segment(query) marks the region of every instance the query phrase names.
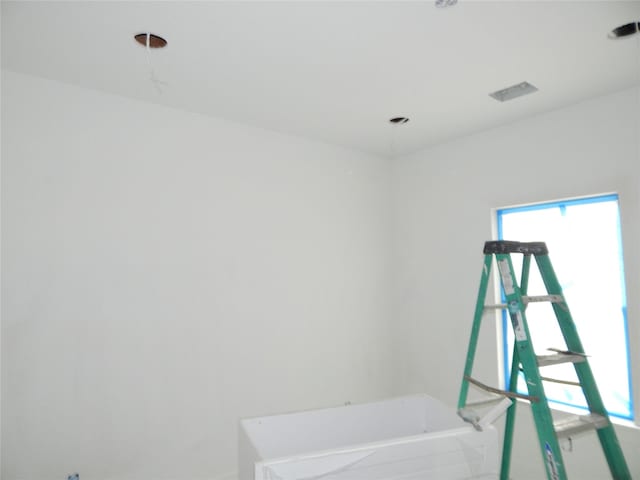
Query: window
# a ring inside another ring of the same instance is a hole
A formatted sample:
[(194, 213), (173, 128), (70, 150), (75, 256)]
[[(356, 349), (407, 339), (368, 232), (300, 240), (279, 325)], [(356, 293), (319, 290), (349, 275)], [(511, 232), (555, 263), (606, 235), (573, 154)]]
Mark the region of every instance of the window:
[[(633, 410), (629, 361), (626, 301), (618, 195), (600, 196), (501, 209), (497, 211), (498, 239), (519, 241), (544, 241), (548, 246), (550, 258), (568, 304), (604, 402), (610, 415), (633, 421)], [(532, 303), (527, 308), (527, 320), (537, 355), (549, 354), (548, 348), (567, 348), (549, 305)], [(544, 389), (551, 403), (586, 409), (586, 402), (579, 387), (547, 382)], [(512, 356), (513, 334), (506, 312), (502, 314), (505, 383), (508, 384)], [(577, 382), (572, 364), (545, 367), (543, 376)], [(535, 295), (546, 293), (536, 265), (532, 261), (528, 294)], [(522, 255), (513, 255), (514, 267), (517, 276), (521, 269)], [(526, 394), (524, 380), (520, 374), (517, 390)]]

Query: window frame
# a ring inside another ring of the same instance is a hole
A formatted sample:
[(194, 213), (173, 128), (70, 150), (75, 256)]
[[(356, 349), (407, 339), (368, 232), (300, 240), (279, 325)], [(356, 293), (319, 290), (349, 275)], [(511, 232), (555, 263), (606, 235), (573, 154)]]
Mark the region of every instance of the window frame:
[[(634, 400), (633, 375), (628, 317), (628, 309), (622, 237), (620, 199), (618, 193), (607, 193), (594, 195), (539, 202), (503, 207), (494, 209), (493, 219), (498, 240), (503, 240), (503, 215), (522, 212), (556, 208), (561, 209), (572, 206), (615, 201), (617, 208), (617, 237), (622, 293), (621, 304), (624, 340), (626, 348), (627, 386), (629, 393), (629, 407), (630, 415), (626, 416), (615, 412), (608, 412), (609, 416), (615, 419), (635, 425), (639, 418)], [(499, 356), (501, 360), (500, 377), (501, 383), (506, 387), (509, 383), (510, 366), (509, 357), (513, 346), (508, 343), (508, 333), (511, 325), (506, 311), (503, 310), (500, 314), (499, 343)], [(585, 407), (564, 402), (560, 400), (549, 399), (550, 408), (569, 411), (585, 411)], [(504, 297), (499, 281), (495, 281), (495, 290), (499, 296)]]

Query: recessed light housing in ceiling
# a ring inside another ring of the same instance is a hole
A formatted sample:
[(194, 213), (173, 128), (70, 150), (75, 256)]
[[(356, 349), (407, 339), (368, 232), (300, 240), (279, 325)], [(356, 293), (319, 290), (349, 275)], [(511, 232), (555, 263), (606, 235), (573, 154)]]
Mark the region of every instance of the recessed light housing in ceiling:
[(536, 92), (538, 88), (531, 84), (525, 81), (497, 91), (489, 94), (493, 98), (501, 102), (503, 102), (514, 99), (518, 97)]
[(408, 123), (409, 122), (409, 118), (399, 116), (401, 117), (394, 117), (390, 119), (389, 120), (390, 123), (395, 125), (399, 125)]
[(146, 47), (153, 48), (163, 48), (167, 45), (167, 41), (163, 38), (161, 36), (149, 33), (140, 33), (134, 36), (135, 40), (140, 44)]
[(636, 22), (632, 22), (617, 27), (612, 30), (608, 35), (609, 39), (614, 39), (625, 38), (635, 34), (640, 30), (640, 23)]

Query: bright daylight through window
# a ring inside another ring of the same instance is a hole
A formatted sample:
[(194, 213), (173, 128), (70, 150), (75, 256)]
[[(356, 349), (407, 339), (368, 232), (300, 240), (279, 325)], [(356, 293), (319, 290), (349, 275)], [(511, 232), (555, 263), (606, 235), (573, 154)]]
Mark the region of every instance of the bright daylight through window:
[[(518, 241), (544, 241), (548, 246), (549, 254), (587, 355), (605, 405), (611, 415), (626, 419), (633, 419), (633, 411), (628, 346), (626, 299), (618, 195), (592, 197), (501, 209), (497, 211), (498, 239)], [(537, 355), (549, 354), (548, 348), (566, 348), (556, 321), (548, 321), (554, 317), (546, 304), (530, 304), (527, 309), (527, 319)], [(586, 408), (586, 402), (579, 387), (547, 382), (544, 389), (551, 403)], [(504, 352), (504, 373), (507, 385), (511, 363), (513, 332), (503, 312)], [(557, 379), (578, 381), (571, 363), (545, 368), (545, 375)], [(536, 295), (547, 293), (536, 269), (530, 269), (529, 294)], [(514, 256), (514, 269), (519, 278), (522, 259)], [(526, 394), (526, 387), (521, 373), (518, 383), (518, 391)]]

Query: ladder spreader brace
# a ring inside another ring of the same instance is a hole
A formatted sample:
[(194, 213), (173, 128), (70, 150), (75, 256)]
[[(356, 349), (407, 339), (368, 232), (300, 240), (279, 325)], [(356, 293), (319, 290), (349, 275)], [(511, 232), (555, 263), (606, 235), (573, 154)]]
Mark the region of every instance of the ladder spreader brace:
[[(472, 384), (487, 391), (513, 399), (522, 399), (530, 402), (541, 452), (548, 480), (568, 480), (558, 440), (589, 430), (596, 431), (613, 479), (618, 480), (632, 479), (621, 448), (604, 405), (561, 288), (550, 261), (546, 244), (541, 242), (487, 241), (484, 246), (484, 262), (458, 404), (458, 413), (479, 428), (475, 415), (470, 414), (467, 399), (469, 385)], [(487, 309), (503, 308), (508, 310), (514, 334), (513, 354), (508, 389), (502, 390), (488, 386), (472, 377), (473, 364), (483, 315)], [(554, 349), (555, 354), (537, 356), (534, 350), (525, 313), (527, 304), (534, 301), (550, 301), (567, 348), (563, 350)], [(554, 423), (544, 388), (544, 381), (553, 381), (577, 386), (581, 388), (587, 402), (589, 415), (576, 416)], [(507, 410), (500, 479), (508, 480), (515, 420), (516, 402), (512, 401)], [(552, 379), (541, 376), (539, 368), (560, 363), (572, 363), (578, 378), (578, 383)], [(494, 257), (498, 268), (502, 293), (506, 303), (498, 305), (486, 305), (485, 301)], [(531, 297), (527, 295), (531, 256), (534, 257), (548, 295)], [(518, 285), (511, 258), (512, 254), (523, 254), (521, 278)], [(519, 371), (523, 373), (528, 391), (528, 395), (517, 392), (517, 382)]]

